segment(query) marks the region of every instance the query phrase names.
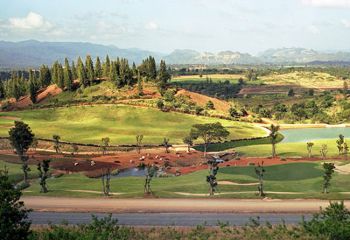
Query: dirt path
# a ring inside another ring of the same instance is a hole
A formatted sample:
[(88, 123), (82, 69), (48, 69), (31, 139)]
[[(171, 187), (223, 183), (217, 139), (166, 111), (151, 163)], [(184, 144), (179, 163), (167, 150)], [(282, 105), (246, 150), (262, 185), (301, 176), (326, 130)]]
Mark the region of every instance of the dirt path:
[[(60, 198), (48, 197), (22, 197), (26, 207), (38, 211), (74, 212), (159, 212), (206, 212), (219, 213), (223, 212), (260, 213), (309, 213), (319, 211), (319, 207), (325, 207), (329, 205), (329, 200), (276, 200), (222, 199), (121, 199), (99, 198), (70, 198), (64, 197)], [(350, 201), (344, 201), (345, 205), (350, 208)]]

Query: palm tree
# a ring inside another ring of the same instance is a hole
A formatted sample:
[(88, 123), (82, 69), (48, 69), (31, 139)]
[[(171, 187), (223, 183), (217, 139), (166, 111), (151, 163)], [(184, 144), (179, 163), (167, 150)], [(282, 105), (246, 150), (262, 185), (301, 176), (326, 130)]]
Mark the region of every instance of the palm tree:
[(273, 158), (276, 157), (276, 145), (278, 136), (278, 132), (280, 128), (280, 126), (278, 125), (271, 124), (270, 128), (270, 132), (269, 137), (271, 138), (272, 150), (272, 156)]

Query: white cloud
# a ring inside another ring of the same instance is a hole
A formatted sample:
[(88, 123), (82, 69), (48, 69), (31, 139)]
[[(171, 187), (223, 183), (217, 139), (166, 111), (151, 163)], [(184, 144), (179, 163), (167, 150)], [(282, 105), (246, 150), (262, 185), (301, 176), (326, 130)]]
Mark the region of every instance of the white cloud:
[(145, 29), (150, 30), (157, 30), (159, 27), (157, 23), (153, 21), (151, 21), (147, 23), (146, 22)]
[(341, 22), (345, 28), (350, 28), (350, 20), (343, 19)]
[(328, 7), (333, 8), (331, 7), (337, 8), (348, 7), (349, 9), (350, 5), (350, 0), (302, 0), (302, 2), (303, 4), (317, 7)]
[(320, 32), (319, 28), (313, 25), (311, 25), (307, 27), (308, 31), (314, 34), (319, 34)]
[(50, 22), (46, 21), (42, 16), (38, 14), (33, 12), (29, 12), (27, 16), (23, 18), (11, 18), (8, 20), (9, 24), (9, 27), (13, 29), (28, 30), (38, 30), (38, 29), (42, 30), (46, 30), (52, 28), (53, 26)]

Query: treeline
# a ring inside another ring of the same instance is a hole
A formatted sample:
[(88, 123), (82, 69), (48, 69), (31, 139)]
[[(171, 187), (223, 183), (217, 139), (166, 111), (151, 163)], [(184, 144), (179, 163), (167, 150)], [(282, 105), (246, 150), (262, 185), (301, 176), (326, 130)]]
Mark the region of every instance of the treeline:
[(64, 91), (74, 91), (78, 88), (91, 86), (102, 80), (109, 80), (115, 83), (116, 87), (121, 88), (125, 86), (131, 86), (138, 84), (139, 91), (142, 92), (142, 81), (152, 81), (156, 83), (161, 93), (165, 90), (167, 84), (171, 77), (166, 65), (165, 61), (161, 61), (158, 69), (154, 58), (151, 56), (143, 60), (138, 67), (134, 63), (130, 66), (128, 60), (124, 58), (118, 58), (114, 61), (110, 59), (108, 54), (103, 62), (97, 56), (95, 63), (89, 55), (83, 61), (80, 56), (76, 62), (72, 61), (71, 64), (66, 57), (63, 64), (58, 61), (54, 62), (52, 66), (43, 65), (38, 69), (31, 69), (27, 71), (14, 71), (7, 75), (9, 77), (4, 81), (0, 81), (0, 99), (13, 97), (17, 100), (22, 96), (29, 94), (33, 102), (36, 103), (36, 95), (37, 91), (54, 83)]

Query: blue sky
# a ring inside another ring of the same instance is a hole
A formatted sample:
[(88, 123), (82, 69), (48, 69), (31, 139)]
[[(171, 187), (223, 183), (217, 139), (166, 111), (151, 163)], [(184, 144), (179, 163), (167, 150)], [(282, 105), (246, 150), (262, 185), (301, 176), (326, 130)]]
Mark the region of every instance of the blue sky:
[(105, 44), (110, 44), (123, 48), (135, 47), (160, 52), (170, 52), (175, 49), (192, 49), (202, 51), (214, 51), (229, 50), (245, 52), (255, 54), (268, 48), (291, 47), (302, 47), (325, 51), (332, 50), (350, 50), (350, 0), (198, 0), (57, 0), (0, 0), (0, 40), (18, 41), (32, 39), (47, 41), (82, 41)]

